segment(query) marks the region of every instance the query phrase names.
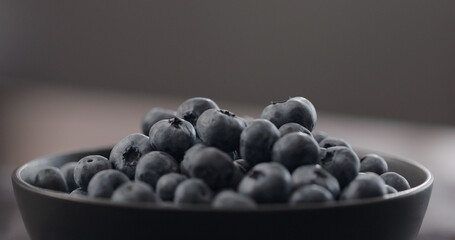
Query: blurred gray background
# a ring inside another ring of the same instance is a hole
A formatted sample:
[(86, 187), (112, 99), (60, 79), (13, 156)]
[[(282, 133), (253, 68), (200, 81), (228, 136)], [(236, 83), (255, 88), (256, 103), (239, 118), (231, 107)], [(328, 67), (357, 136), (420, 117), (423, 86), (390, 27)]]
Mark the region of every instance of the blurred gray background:
[(141, 117), (149, 108), (159, 106), (174, 109), (186, 98), (196, 96), (212, 97), (220, 106), (241, 115), (257, 117), (268, 102), (285, 99), (290, 96), (305, 96), (313, 102), (318, 111), (317, 129), (326, 131), (333, 136), (346, 139), (354, 146), (402, 156), (421, 162), (433, 172), (436, 180), (431, 202), (418, 240), (455, 240), (455, 178), (453, 174), (455, 149), (455, 1), (368, 1), (180, 0), (92, 0), (0, 0), (0, 239), (29, 240), (16, 205), (9, 177), (14, 168), (38, 156), (112, 145), (128, 134), (139, 131)]
[(302, 95), (310, 99), (321, 110), (418, 121), (455, 124), (455, 111), (452, 104), (455, 100), (455, 1), (298, 1), (248, 0), (230, 1), (196, 0), (187, 1), (177, 0), (92, 1), (48, 0), (31, 1), (19, 0), (0, 0), (3, 4), (0, 8), (0, 77), (11, 84), (21, 81), (21, 86), (33, 82), (104, 90), (111, 89), (129, 90), (146, 94), (162, 94), (186, 97), (202, 95), (224, 100), (264, 104), (272, 100), (279, 100), (289, 96)]

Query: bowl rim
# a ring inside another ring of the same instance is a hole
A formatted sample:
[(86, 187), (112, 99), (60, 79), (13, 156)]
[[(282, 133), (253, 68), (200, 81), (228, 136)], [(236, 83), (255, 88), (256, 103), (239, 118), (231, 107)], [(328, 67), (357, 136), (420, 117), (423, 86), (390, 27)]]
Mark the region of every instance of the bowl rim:
[(398, 161), (415, 166), (425, 173), (426, 177), (424, 182), (407, 190), (379, 197), (346, 201), (338, 201), (322, 203), (312, 203), (296, 205), (291, 205), (282, 203), (278, 204), (259, 204), (254, 208), (214, 208), (210, 205), (176, 205), (169, 203), (158, 204), (154, 203), (130, 203), (114, 202), (107, 199), (69, 196), (69, 194), (47, 189), (43, 189), (32, 185), (21, 178), (20, 173), (33, 162), (41, 161), (46, 159), (83, 153), (89, 153), (106, 151), (110, 149), (108, 146), (103, 148), (97, 148), (75, 151), (65, 152), (43, 156), (32, 160), (16, 168), (12, 174), (12, 183), (27, 191), (47, 197), (70, 202), (77, 204), (85, 204), (99, 206), (143, 210), (164, 211), (187, 212), (272, 212), (277, 211), (281, 212), (288, 211), (311, 210), (317, 210), (339, 208), (351, 207), (392, 201), (415, 195), (432, 186), (434, 179), (433, 174), (423, 165), (415, 161), (400, 156), (388, 154), (363, 148), (353, 148), (355, 152), (360, 151), (374, 153), (393, 161)]

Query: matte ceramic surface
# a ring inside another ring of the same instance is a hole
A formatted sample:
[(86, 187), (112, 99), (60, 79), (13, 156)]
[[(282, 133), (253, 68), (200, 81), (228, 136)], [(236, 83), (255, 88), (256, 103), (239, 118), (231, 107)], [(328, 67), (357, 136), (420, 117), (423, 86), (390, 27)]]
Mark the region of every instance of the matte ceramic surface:
[[(71, 197), (67, 194), (37, 188), (29, 184), (38, 170), (46, 166), (60, 166), (71, 161), (77, 161), (86, 155), (97, 154), (108, 156), (109, 148), (100, 150), (72, 153), (40, 158), (32, 161), (16, 169), (12, 176), (14, 191), (27, 231), (33, 240), (107, 239), (111, 240), (120, 239), (226, 239), (335, 239), (404, 240), (416, 238), (425, 214), (431, 193), (433, 177), (427, 169), (417, 163), (381, 154), (388, 163), (390, 171), (398, 172), (407, 178), (412, 188), (408, 190), (381, 198), (326, 204), (316, 204), (292, 207), (284, 204), (260, 206), (251, 210), (234, 209), (226, 210), (212, 209), (206, 206), (188, 206), (182, 207), (142, 204), (135, 205), (114, 203), (105, 200)], [(367, 151), (357, 151), (360, 156)]]

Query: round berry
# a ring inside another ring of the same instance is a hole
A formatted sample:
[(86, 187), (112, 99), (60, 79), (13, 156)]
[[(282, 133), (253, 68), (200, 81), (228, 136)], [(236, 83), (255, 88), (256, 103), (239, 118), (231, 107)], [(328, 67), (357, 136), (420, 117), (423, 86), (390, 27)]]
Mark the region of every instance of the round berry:
[(388, 186), (389, 185), (394, 188), (398, 191), (403, 191), (409, 189), (410, 189), (410, 185), (406, 179), (406, 178), (395, 172), (388, 172), (383, 174), (382, 173), (381, 177), (385, 182)]
[(64, 176), (60, 170), (61, 169), (59, 169), (55, 167), (47, 167), (45, 168), (40, 170), (37, 174), (34, 181), (34, 185), (38, 187), (62, 192), (69, 192), (67, 184)]
[(203, 182), (202, 180), (193, 178), (194, 179), (188, 179), (180, 183), (177, 187), (175, 191), (174, 198), (174, 204), (210, 204), (213, 196), (213, 194), (208, 185)]
[(388, 170), (388, 166), (385, 160), (381, 157), (375, 154), (368, 154), (361, 158), (360, 161), (360, 172), (373, 172), (379, 175), (380, 175), (387, 172)]
[(117, 170), (108, 169), (99, 172), (93, 176), (88, 186), (88, 196), (98, 198), (111, 198), (112, 194), (118, 187), (124, 183), (129, 181), (129, 178), (123, 173)]
[(74, 169), (73, 177), (75, 180), (76, 184), (84, 190), (86, 190), (91, 179), (95, 174), (103, 170), (109, 169), (113, 168), (111, 162), (106, 158), (100, 155), (89, 155), (79, 160), (76, 165)]
[(218, 110), (219, 108), (216, 103), (212, 100), (208, 98), (196, 97), (197, 98), (192, 98), (188, 99), (185, 101), (178, 107), (176, 115), (177, 117), (182, 118), (189, 122), (194, 126), (195, 126), (198, 119), (202, 113), (209, 109), (214, 109)]
[(150, 131), (150, 128), (157, 122), (161, 120), (168, 119), (175, 117), (176, 113), (176, 112), (171, 110), (155, 107), (157, 108), (153, 108), (147, 112), (144, 116), (142, 120), (142, 130), (143, 134), (148, 136)]
[(159, 178), (165, 174), (178, 171), (178, 164), (171, 155), (167, 153), (159, 151), (153, 151), (141, 157), (136, 167), (135, 180), (144, 182), (154, 189), (155, 189)]
[(166, 119), (168, 120), (162, 120), (153, 125), (150, 130), (150, 144), (157, 150), (166, 152), (173, 156), (177, 161), (181, 161), (185, 152), (192, 146), (193, 146), (196, 140), (196, 133), (194, 128), (192, 124), (182, 119), (175, 117), (177, 118)]
[(271, 161), (272, 149), (273, 145), (280, 138), (280, 133), (273, 123), (267, 120), (262, 119), (258, 119), (253, 121), (249, 126), (245, 128), (241, 134), (240, 139), (240, 153), (244, 160), (248, 162), (249, 164), (254, 165), (261, 162), (267, 162)]
[(130, 179), (134, 179), (137, 164), (140, 158), (144, 155), (154, 150), (150, 144), (149, 137), (139, 133), (135, 133), (128, 136), (124, 138), (114, 146), (110, 154), (109, 159), (112, 164), (114, 168), (126, 174)]
[(302, 186), (296, 189), (292, 194), (289, 201), (291, 205), (295, 205), (307, 203), (312, 203), (327, 202), (334, 201), (334, 198), (331, 192), (319, 185), (313, 184), (308, 185)]
[(113, 193), (111, 199), (116, 202), (157, 202), (158, 200), (155, 194), (150, 186), (144, 183), (140, 182), (125, 182), (116, 189)]
[(266, 107), (261, 114), (261, 118), (269, 120), (279, 128), (284, 124), (292, 122), (297, 123), (303, 126), (310, 131), (312, 131), (316, 124), (317, 116), (316, 111), (313, 105), (310, 101), (305, 98), (301, 97), (294, 97), (282, 102), (274, 102)]
[(312, 136), (299, 132), (295, 132), (286, 135), (278, 140), (273, 146), (272, 151), (272, 161), (277, 162), (282, 164), (290, 171), (292, 171), (301, 165), (316, 164), (319, 158), (319, 147), (317, 143)]

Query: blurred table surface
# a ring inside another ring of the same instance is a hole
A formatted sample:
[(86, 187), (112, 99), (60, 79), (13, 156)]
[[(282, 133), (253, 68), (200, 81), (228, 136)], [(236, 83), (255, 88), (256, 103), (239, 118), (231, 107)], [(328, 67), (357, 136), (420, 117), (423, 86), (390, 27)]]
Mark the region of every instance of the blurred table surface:
[[(16, 205), (9, 176), (15, 167), (39, 156), (56, 153), (112, 145), (128, 134), (140, 131), (140, 119), (148, 109), (157, 106), (174, 109), (185, 99), (174, 97), (153, 95), (149, 96), (118, 92), (102, 92), (51, 87), (32, 87), (34, 88), (0, 90), (0, 192), (0, 239), (17, 240), (29, 240)], [(432, 197), (418, 240), (446, 240), (455, 239), (455, 166), (455, 127), (418, 124), (381, 119), (362, 118), (357, 116), (337, 115), (322, 112), (318, 114), (317, 130), (322, 130), (333, 136), (347, 140), (354, 146), (392, 154), (415, 160), (427, 166), (435, 175), (435, 182)], [(258, 117), (266, 103), (262, 106), (216, 101), (221, 108), (229, 109), (241, 116), (246, 115)]]

